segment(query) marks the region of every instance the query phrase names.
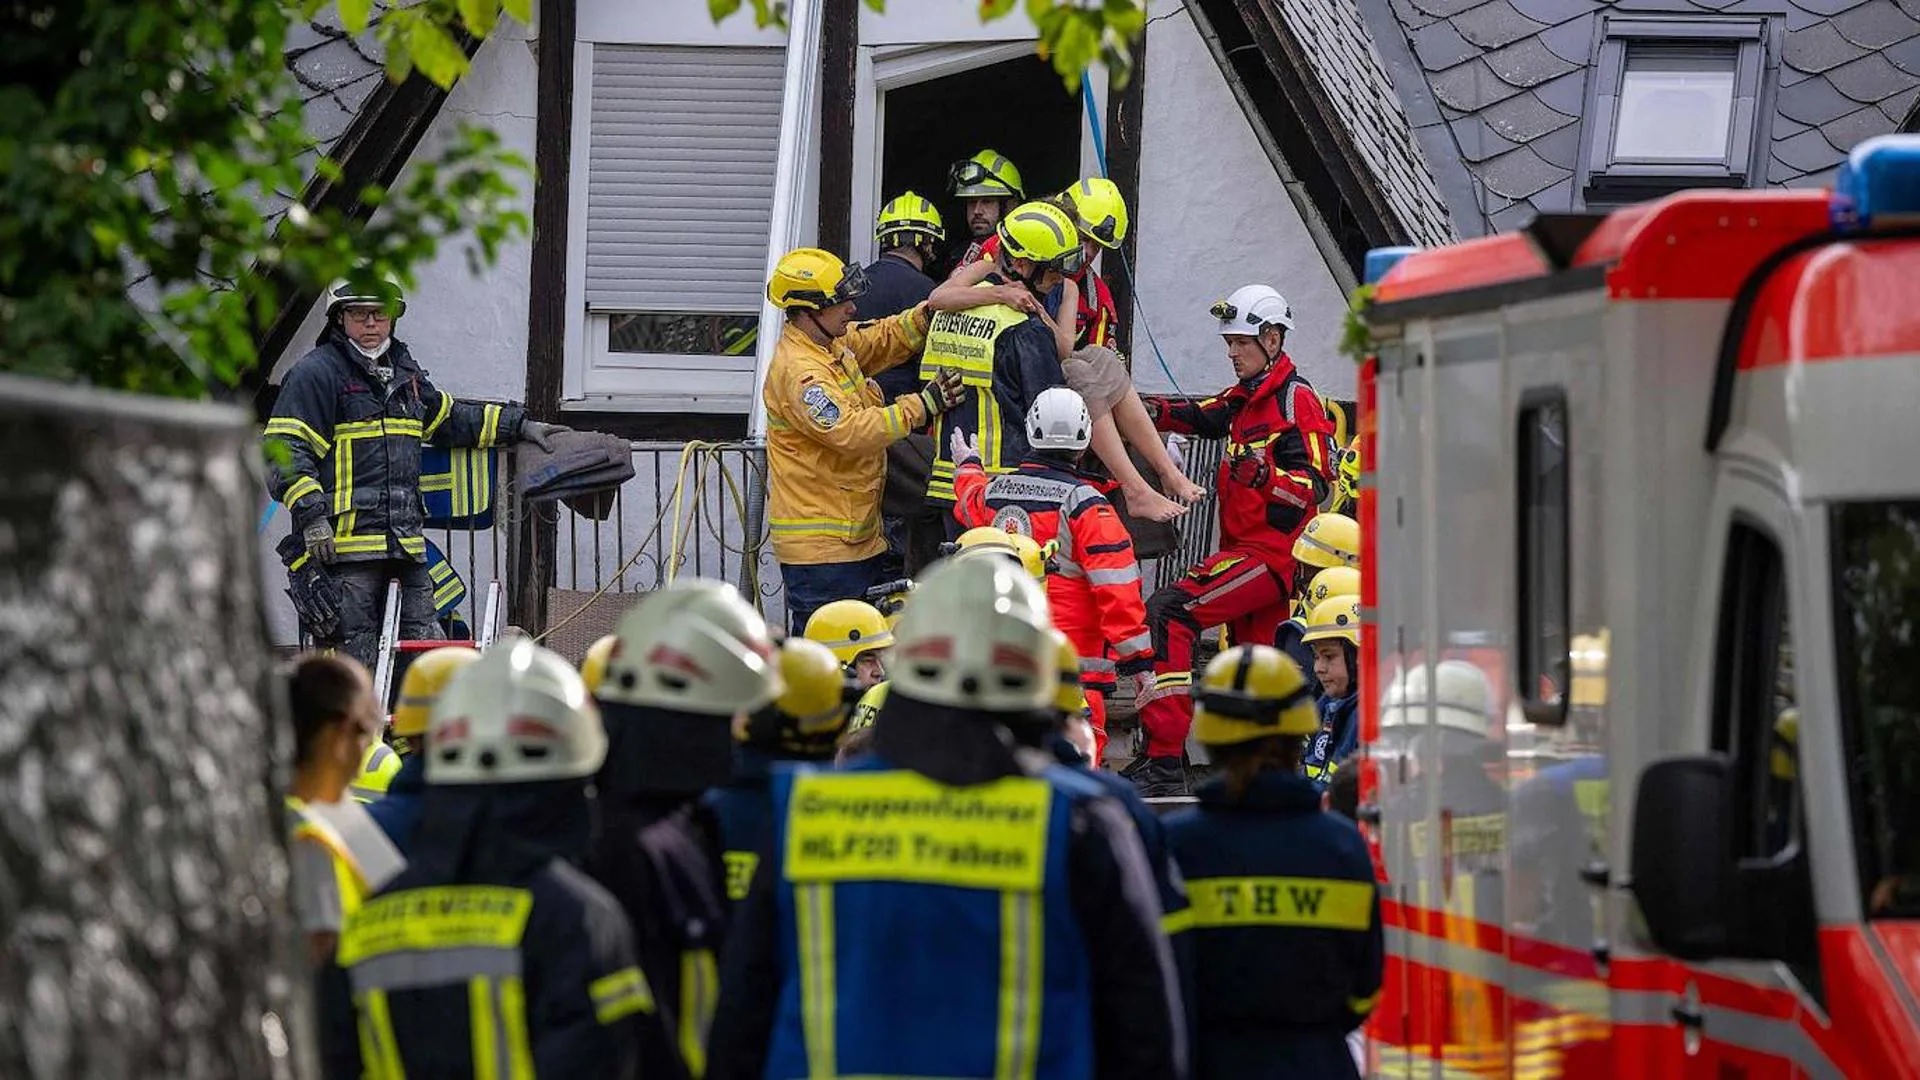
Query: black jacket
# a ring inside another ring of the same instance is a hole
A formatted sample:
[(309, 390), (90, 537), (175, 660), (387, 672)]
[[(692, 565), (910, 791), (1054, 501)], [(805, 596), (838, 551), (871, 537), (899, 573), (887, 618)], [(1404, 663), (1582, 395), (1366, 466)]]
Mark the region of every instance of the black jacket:
[[(411, 1078), (479, 1076), (473, 1056), (475, 1024), (493, 1030), (504, 1062), (526, 1061), (538, 1076), (631, 1077), (654, 1002), (637, 968), (629, 924), (611, 896), (566, 860), (579, 855), (589, 834), (590, 808), (583, 782), (558, 781), (538, 784), (427, 788), (412, 860), (399, 877), (346, 921), (340, 953), (346, 976), (323, 979), (322, 1047), (326, 1076), (337, 1079), (389, 1074), (363, 1058), (368, 1045)], [(363, 999), (359, 1026), (347, 992), (383, 991), (387, 1034)], [(511, 973), (474, 944), (518, 941)], [(483, 1012), (472, 995), (476, 977), (491, 991)], [(391, 928), (405, 925), (409, 939), (396, 941)], [(520, 1075), (503, 1066), (498, 1075)]]
[(338, 561), (349, 562), (396, 558), (425, 561), (424, 510), (420, 486), (420, 449), (423, 443), (480, 448), (517, 442), (526, 411), (521, 406), (459, 400), (435, 387), (402, 342), (395, 339), (381, 361), (393, 369), (392, 379), (383, 385), (374, 368), (337, 327), (329, 325), (318, 345), (287, 372), (264, 434), (286, 450), (286, 459), (269, 473), (269, 495), (290, 508), (296, 535), (320, 519), (332, 522)]
[[(925, 301), (936, 285), (933, 280), (902, 257), (886, 252), (864, 269), (868, 282), (866, 292), (856, 301), (856, 318), (862, 322), (876, 320), (901, 313)], [(910, 360), (889, 368), (873, 377), (888, 402), (902, 395), (917, 393), (922, 385), (917, 362)]]

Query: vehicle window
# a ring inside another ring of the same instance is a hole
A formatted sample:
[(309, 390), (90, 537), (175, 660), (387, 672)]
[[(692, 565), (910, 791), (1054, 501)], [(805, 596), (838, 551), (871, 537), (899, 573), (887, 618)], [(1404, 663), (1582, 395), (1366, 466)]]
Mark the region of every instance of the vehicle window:
[(1832, 512), (1836, 668), (1862, 886), (1868, 918), (1920, 918), (1920, 501), (1840, 503)]
[(1738, 805), (1743, 808), (1740, 856), (1766, 859), (1784, 852), (1800, 835), (1800, 786), (1798, 782), (1798, 713), (1793, 693), (1792, 647), (1783, 558), (1774, 540), (1756, 528), (1736, 521), (1730, 531), (1721, 591), (1714, 690), (1714, 748), (1736, 759)]
[(1517, 690), (1530, 723), (1557, 725), (1565, 722), (1570, 676), (1568, 614), (1569, 601), (1567, 408), (1564, 398), (1557, 395), (1525, 407), (1520, 411), (1517, 451), (1519, 580), (1518, 585)]

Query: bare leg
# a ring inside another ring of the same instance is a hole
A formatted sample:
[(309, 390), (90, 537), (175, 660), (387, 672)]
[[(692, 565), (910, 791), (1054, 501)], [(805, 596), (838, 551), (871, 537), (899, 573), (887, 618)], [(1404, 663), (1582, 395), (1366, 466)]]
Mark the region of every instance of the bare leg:
[(1172, 498), (1184, 504), (1190, 504), (1206, 495), (1206, 490), (1185, 475), (1173, 461), (1136, 391), (1130, 388), (1127, 393), (1116, 405), (1112, 415), (1127, 443), (1140, 451), (1160, 478), (1162, 486)]
[(1106, 414), (1094, 422), (1091, 440), (1091, 448), (1119, 484), (1126, 499), (1128, 512), (1135, 517), (1155, 521), (1167, 521), (1185, 512), (1187, 508), (1154, 491), (1130, 459), (1112, 414)]

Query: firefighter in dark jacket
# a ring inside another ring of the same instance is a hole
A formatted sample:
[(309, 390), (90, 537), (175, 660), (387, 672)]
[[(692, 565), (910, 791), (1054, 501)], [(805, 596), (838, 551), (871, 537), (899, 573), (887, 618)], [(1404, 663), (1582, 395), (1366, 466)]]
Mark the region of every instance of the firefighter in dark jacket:
[(645, 1046), (639, 1072), (646, 1078), (698, 1078), (705, 1072), (706, 1038), (718, 992), (718, 958), (726, 933), (728, 913), (718, 821), (700, 797), (730, 780), (735, 724), (767, 707), (783, 690), (774, 648), (765, 620), (728, 584), (706, 579), (680, 579), (647, 596), (617, 624), (617, 643), (597, 694), (611, 744), (598, 780), (602, 827), (586, 867), (619, 900), (634, 925), (642, 969), (653, 989), (670, 1052), (657, 1055)]
[(729, 942), (707, 1080), (842, 1076), (975, 1076), (1164, 1078), (1184, 1076), (1184, 1028), (1173, 961), (1160, 927), (1160, 902), (1138, 838), (1125, 810), (1082, 775), (1053, 763), (1043, 751), (1017, 749), (1007, 725), (1030, 721), (1054, 702), (1058, 649), (1039, 584), (1007, 559), (956, 557), (928, 574), (897, 628), (900, 661), (874, 728), (873, 752), (836, 771), (775, 771), (775, 832)]
[(459, 672), (433, 709), (423, 813), (411, 861), (398, 878), (346, 920), (337, 957), (346, 978), (333, 980), (321, 1003), (323, 1053), (328, 1077), (630, 1077), (655, 1003), (636, 961), (628, 921), (610, 894), (574, 867), (591, 840), (591, 780), (606, 751), (606, 736), (580, 678), (561, 657), (523, 640), (497, 646)]
[(1268, 645), (1229, 648), (1207, 666), (1200, 689), (1194, 730), (1220, 775), (1200, 788), (1198, 808), (1166, 819), (1168, 845), (1185, 878), (1191, 907), (1175, 928), (1192, 939), (1196, 989), (1193, 1076), (1223, 1080), (1306, 1077), (1359, 1077), (1344, 1036), (1363, 1023), (1378, 997), (1383, 977), (1384, 941), (1374, 870), (1365, 842), (1352, 822), (1322, 810), (1320, 791), (1299, 772), (1303, 738), (1318, 726), (1304, 675), (1292, 661)]
[(780, 697), (735, 727), (741, 745), (736, 748), (733, 777), (726, 786), (709, 792), (705, 799), (719, 824), (728, 899), (734, 903), (744, 899), (763, 850), (772, 832), (771, 776), (777, 762), (831, 764), (849, 713), (848, 688), (850, 684), (834, 652), (820, 642), (791, 636), (779, 645), (779, 664), (784, 689)]
[(425, 513), (420, 488), (420, 451), (422, 444), (485, 448), (525, 439), (543, 446), (560, 427), (526, 419), (522, 406), (458, 400), (435, 386), (393, 331), (406, 306), (396, 285), (370, 278), (338, 281), (325, 296), (327, 323), (315, 347), (286, 373), (264, 433), (285, 450), (283, 462), (269, 473), (269, 494), (290, 510), (293, 535), (280, 546), (303, 627), (320, 645), (340, 648), (370, 668), (374, 667), (387, 581), (401, 582), (400, 636), (411, 641), (444, 638), (436, 617), (423, 525)]
[(1016, 208), (998, 224), (997, 271), (981, 283), (982, 287), (1014, 283), (1024, 286), (1037, 301), (1031, 313), (992, 302), (963, 311), (937, 313), (929, 326), (921, 370), (923, 375), (956, 370), (965, 386), (976, 388), (971, 400), (941, 415), (928, 491), (928, 501), (942, 514), (949, 541), (964, 530), (953, 516), (955, 467), (950, 448), (956, 430), (977, 450), (981, 464), (991, 476), (1010, 471), (1029, 453), (1022, 423), (1042, 391), (1066, 384), (1053, 331), (1038, 312), (1038, 305), (1067, 275), (1080, 269), (1085, 259), (1076, 225), (1066, 212), (1046, 203), (1027, 203)]

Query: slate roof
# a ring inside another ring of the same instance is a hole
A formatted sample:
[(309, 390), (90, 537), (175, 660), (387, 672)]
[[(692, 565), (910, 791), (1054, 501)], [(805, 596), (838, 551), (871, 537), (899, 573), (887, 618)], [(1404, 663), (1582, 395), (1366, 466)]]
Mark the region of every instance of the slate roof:
[(1386, 208), (1416, 245), (1444, 244), (1456, 238), (1454, 223), (1367, 26), (1356, 0), (1259, 0), (1275, 29), (1292, 34), (1319, 90), (1319, 99), (1351, 141), (1353, 166), (1376, 184)]
[[(371, 31), (356, 37), (347, 33), (340, 25), (336, 4), (327, 4), (312, 22), (293, 21), (288, 29), (284, 50), (285, 62), (299, 89), (304, 130), (314, 141), (314, 149), (303, 158), (302, 176), (312, 176), (312, 161), (321, 154), (332, 154), (384, 77), (384, 53)], [(277, 192), (269, 202), (276, 216), (300, 195), (296, 192)], [(376, 3), (376, 12), (386, 5)]]
[[(1450, 210), (1466, 232), (1518, 228), (1536, 211), (1564, 211), (1576, 206), (1575, 175), (1598, 19), (1605, 12), (1767, 15), (1784, 23), (1784, 36), (1773, 74), (1775, 85), (1763, 179), (1767, 184), (1812, 187), (1827, 184), (1848, 150), (1864, 138), (1900, 129), (1920, 98), (1920, 0), (1358, 0)], [(1330, 9), (1356, 0), (1283, 0)]]

